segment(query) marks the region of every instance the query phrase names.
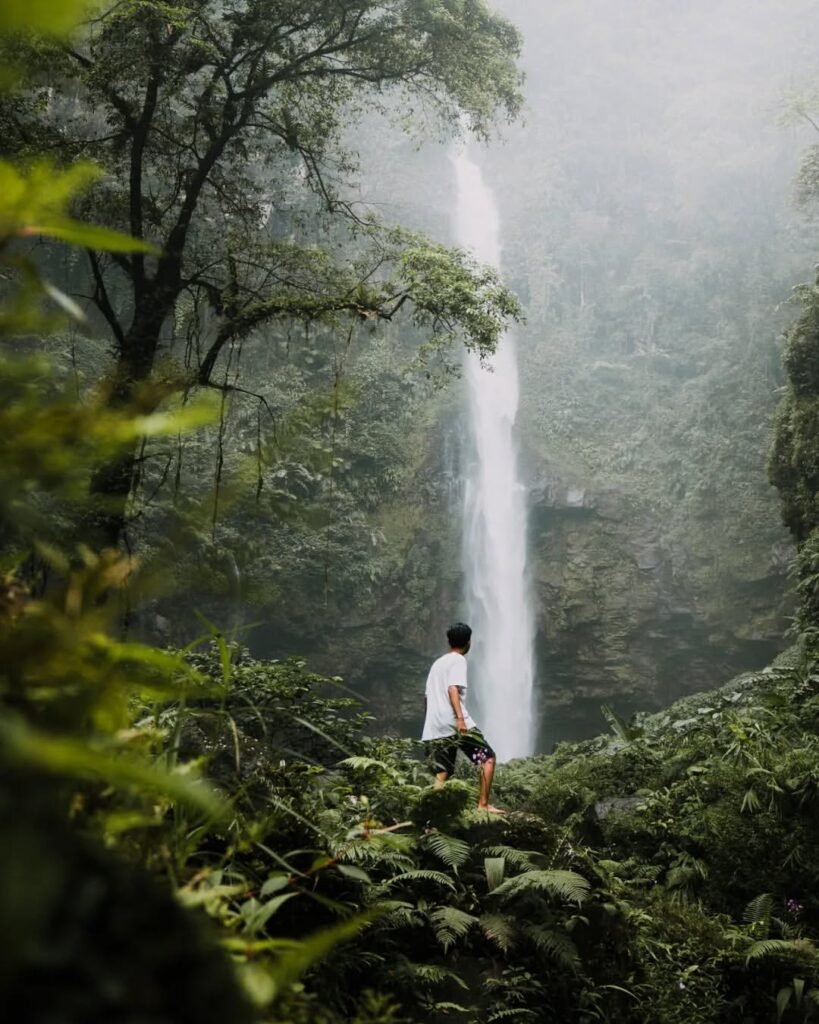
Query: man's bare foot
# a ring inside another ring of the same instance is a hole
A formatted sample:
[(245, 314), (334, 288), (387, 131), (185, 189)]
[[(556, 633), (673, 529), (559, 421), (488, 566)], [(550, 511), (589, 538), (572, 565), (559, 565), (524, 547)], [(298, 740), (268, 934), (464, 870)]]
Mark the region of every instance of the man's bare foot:
[(478, 809), (486, 812), (491, 814), (500, 815), (505, 815), (507, 812), (490, 804), (482, 805), (478, 804)]

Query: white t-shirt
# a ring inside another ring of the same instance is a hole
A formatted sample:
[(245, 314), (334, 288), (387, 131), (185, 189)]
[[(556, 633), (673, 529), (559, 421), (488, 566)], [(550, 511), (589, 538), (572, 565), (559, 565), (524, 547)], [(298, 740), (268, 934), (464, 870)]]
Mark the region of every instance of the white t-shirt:
[(467, 685), (467, 667), (466, 658), (459, 653), (451, 652), (437, 659), (430, 668), (426, 684), (426, 715), (422, 737), (424, 741), (452, 736), (456, 731), (456, 717), (449, 697), (448, 690), (450, 686), (457, 686), (460, 692), (461, 706), (467, 729), (476, 728), (476, 724), (469, 715), (464, 702)]

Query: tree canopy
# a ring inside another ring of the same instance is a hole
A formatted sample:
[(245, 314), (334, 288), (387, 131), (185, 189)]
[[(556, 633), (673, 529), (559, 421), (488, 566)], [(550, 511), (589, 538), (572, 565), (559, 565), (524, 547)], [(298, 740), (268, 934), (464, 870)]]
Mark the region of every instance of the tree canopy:
[[(106, 322), (114, 343), (111, 402), (151, 407), (166, 390), (147, 387), (160, 349), (171, 348), (178, 320), (196, 321), (197, 343), (191, 383), (218, 387), (213, 371), (224, 349), (272, 320), (389, 321), (404, 307), (438, 346), (457, 337), (482, 352), (489, 352), (518, 307), (491, 269), (479, 268), (466, 254), (381, 224), (370, 210), (357, 208), (348, 187), (356, 162), (349, 143), (351, 125), (364, 110), (391, 113), (418, 129), (486, 135), (497, 116), (516, 117), (521, 105), (517, 31), (480, 0), (393, 0), (382, 3), (185, 0), (122, 0), (90, 20), (72, 44), (38, 42), (27, 56), (39, 86), (4, 106), (1, 127), (21, 155), (47, 150), (63, 160), (91, 159), (106, 173), (86, 195), (83, 212), (155, 245), (160, 253), (100, 254), (89, 240), (90, 303)], [(104, 530), (109, 541), (118, 537), (135, 466), (130, 456), (99, 468), (94, 488), (114, 502)], [(339, 257), (339, 232), (346, 242)]]

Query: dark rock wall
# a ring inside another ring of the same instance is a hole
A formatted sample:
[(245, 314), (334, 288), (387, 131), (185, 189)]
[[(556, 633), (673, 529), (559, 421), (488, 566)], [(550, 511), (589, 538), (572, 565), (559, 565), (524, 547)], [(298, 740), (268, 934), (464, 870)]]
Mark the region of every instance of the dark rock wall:
[(664, 706), (681, 696), (717, 685), (727, 674), (763, 666), (781, 649), (788, 605), (788, 585), (781, 553), (758, 551), (758, 578), (724, 580), (724, 588), (734, 594), (730, 604), (720, 605), (717, 594), (693, 586), (681, 567), (697, 558), (695, 545), (676, 544), (665, 533), (663, 521), (635, 508), (632, 497), (610, 486), (588, 487), (550, 467), (531, 489), (532, 582), (537, 622), (536, 648), (541, 742), (546, 750), (557, 739), (586, 735), (600, 724), (599, 705), (612, 702), (621, 713)]

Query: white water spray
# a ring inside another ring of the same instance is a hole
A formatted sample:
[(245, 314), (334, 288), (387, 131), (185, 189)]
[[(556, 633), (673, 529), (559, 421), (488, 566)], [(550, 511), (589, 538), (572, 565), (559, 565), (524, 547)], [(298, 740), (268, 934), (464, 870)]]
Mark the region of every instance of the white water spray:
[[(467, 357), (466, 372), (469, 400), (473, 455), (466, 474), (464, 549), (469, 614), (474, 633), (474, 652), (470, 658), (470, 683), (477, 706), (477, 720), (502, 761), (531, 754), (534, 749), (533, 694), (533, 622), (527, 582), (527, 521), (525, 488), (519, 479), (514, 434), (519, 395), (516, 353), (512, 337), (504, 336), (487, 370), (473, 353)], [(500, 258), (500, 221), (493, 194), (484, 182), (480, 168), (463, 153), (453, 156), (457, 180), (456, 234), (458, 242), (483, 262), (498, 267)]]

